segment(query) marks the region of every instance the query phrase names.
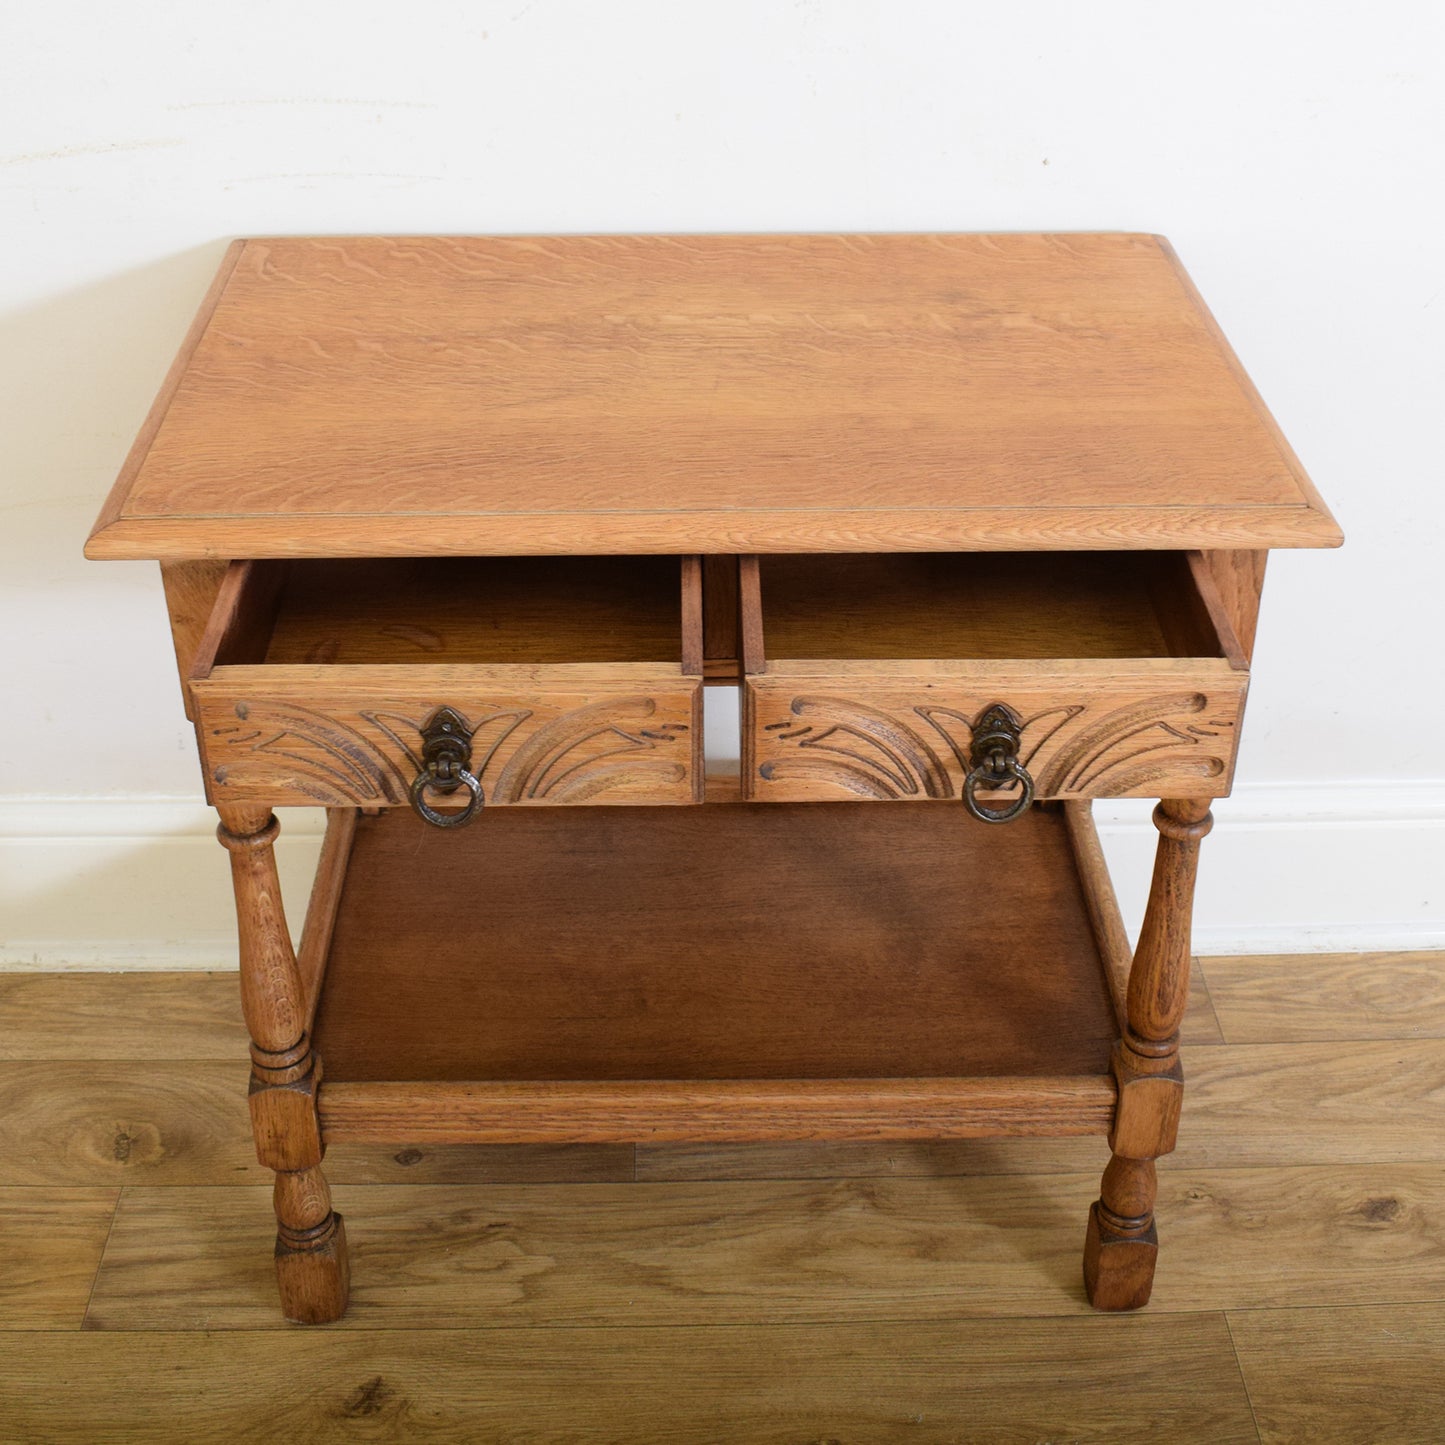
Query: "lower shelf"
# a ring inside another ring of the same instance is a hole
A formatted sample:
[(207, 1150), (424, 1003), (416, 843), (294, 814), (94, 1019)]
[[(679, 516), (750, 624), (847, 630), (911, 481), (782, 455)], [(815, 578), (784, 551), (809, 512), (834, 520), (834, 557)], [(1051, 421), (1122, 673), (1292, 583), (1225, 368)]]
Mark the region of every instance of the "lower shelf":
[(1041, 808), (1005, 828), (982, 825), (956, 804), (870, 804), (711, 804), (693, 808), (496, 810), (457, 834), (436, 831), (400, 809), (358, 819), (338, 903), (313, 1036), (325, 1066), (320, 1105), (326, 1136), (409, 1142), (917, 1137), (1106, 1133), (1115, 1099), (1107, 1061), (1116, 1032), (1106, 951), (1095, 931), (1100, 884), (1075, 853), (1080, 818)]

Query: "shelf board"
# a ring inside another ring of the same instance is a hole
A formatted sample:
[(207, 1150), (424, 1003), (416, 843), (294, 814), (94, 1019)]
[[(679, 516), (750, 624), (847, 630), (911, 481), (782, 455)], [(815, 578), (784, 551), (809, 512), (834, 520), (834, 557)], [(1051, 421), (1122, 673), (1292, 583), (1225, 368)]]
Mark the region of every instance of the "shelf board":
[(708, 805), (690, 808), (496, 810), (455, 835), (428, 828), (402, 809), (358, 819), (318, 1008), (314, 1040), (324, 1062), (322, 1117), (330, 1137), (493, 1139), (790, 1137), (1105, 1132), (1113, 1109), (1107, 1058), (1116, 1033), (1107, 977), (1063, 813), (1039, 808), (1010, 827), (986, 827), (955, 804)]

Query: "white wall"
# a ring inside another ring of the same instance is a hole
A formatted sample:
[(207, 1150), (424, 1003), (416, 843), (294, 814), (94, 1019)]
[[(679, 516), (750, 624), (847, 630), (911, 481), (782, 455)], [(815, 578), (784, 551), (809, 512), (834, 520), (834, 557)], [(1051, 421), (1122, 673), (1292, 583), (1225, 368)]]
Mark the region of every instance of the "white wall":
[[(368, 0), (221, 5), (53, 0), (0, 11), (0, 519), (0, 959), (61, 964), (115, 956), (210, 961), (228, 951), (223, 864), (206, 839), (193, 748), (178, 702), (154, 566), (82, 563), (80, 544), (229, 237), (282, 232), (831, 229), (1143, 229), (1169, 234), (1349, 536), (1344, 552), (1275, 554), (1235, 799), (1221, 805), (1201, 895), (1201, 944), (1226, 948), (1445, 943), (1445, 772), (1434, 726), (1442, 714), (1440, 405), (1445, 392), (1445, 277), (1440, 244), (1445, 32), (1437, 4), (1256, 0), (1200, 6), (1044, 0), (1025, 6), (846, 0), (705, 5), (668, 0), (451, 0), (405, 7)], [(1138, 809), (1118, 808), (1109, 846), (1122, 862), (1145, 847)], [(172, 901), (193, 886), (214, 890), (187, 910)]]

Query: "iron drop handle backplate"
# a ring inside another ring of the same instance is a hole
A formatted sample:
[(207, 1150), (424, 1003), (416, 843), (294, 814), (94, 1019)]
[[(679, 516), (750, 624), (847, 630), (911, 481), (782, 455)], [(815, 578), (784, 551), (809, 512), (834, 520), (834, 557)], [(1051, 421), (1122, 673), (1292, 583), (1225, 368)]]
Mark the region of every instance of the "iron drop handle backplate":
[[(425, 822), (440, 828), (457, 828), (469, 823), (484, 806), (480, 782), (469, 770), (471, 759), (471, 730), (462, 716), (450, 707), (441, 707), (432, 714), (422, 729), (422, 769), (412, 783), (409, 796), (412, 807)], [(454, 794), (460, 788), (465, 788), (469, 795), (466, 805), (459, 810), (441, 811), (427, 803), (426, 793)]]
[[(964, 780), (963, 801), (971, 814), (986, 823), (1007, 823), (1027, 810), (1035, 796), (1035, 784), (1018, 756), (1022, 723), (1010, 707), (1000, 703), (991, 706), (981, 713), (973, 729), (970, 756), (971, 768)], [(1016, 783), (1019, 787), (1018, 796), (1002, 807), (992, 807), (979, 801), (977, 794), (980, 788), (992, 790), (1006, 788)]]

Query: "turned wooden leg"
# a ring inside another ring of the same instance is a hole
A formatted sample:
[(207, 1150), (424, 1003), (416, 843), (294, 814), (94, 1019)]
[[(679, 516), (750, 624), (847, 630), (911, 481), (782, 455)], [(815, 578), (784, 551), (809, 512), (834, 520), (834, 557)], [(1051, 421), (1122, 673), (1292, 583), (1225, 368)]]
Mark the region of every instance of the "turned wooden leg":
[(276, 1172), (275, 1198), (278, 1232), (275, 1256), (283, 1312), (289, 1320), (320, 1324), (340, 1317), (347, 1307), (349, 1280), (344, 1230), (320, 1169), (323, 1151), (317, 1105), (322, 1063), (312, 1050), (307, 1030), (303, 988), (284, 915), (273, 849), (279, 826), (267, 808), (229, 805), (217, 808), (222, 821), (217, 836), (230, 853), (240, 945), (242, 1007), (250, 1036), (252, 1064), (249, 1097), (258, 1160)]
[(1146, 1304), (1151, 1294), (1158, 1244), (1154, 1222), (1155, 1160), (1175, 1147), (1183, 1084), (1179, 1055), (1179, 1028), (1187, 1001), (1193, 898), (1200, 842), (1213, 825), (1208, 800), (1161, 800), (1153, 815), (1160, 836), (1149, 898), (1129, 977), (1126, 1028), (1113, 1053), (1112, 1067), (1118, 1089), (1118, 1104), (1109, 1143), (1113, 1156), (1104, 1173), (1100, 1198), (1090, 1209), (1084, 1259), (1084, 1279), (1090, 1303), (1102, 1310), (1129, 1310)]
[(339, 1317), (345, 1310), (349, 1294), (349, 1267), (344, 1222), (332, 1208), (329, 1188), (319, 1168), (313, 1167), (302, 1170), (276, 1173), (274, 1199), (278, 1225), (275, 1259), (279, 1286), (286, 1318), (299, 1323), (326, 1323)]

